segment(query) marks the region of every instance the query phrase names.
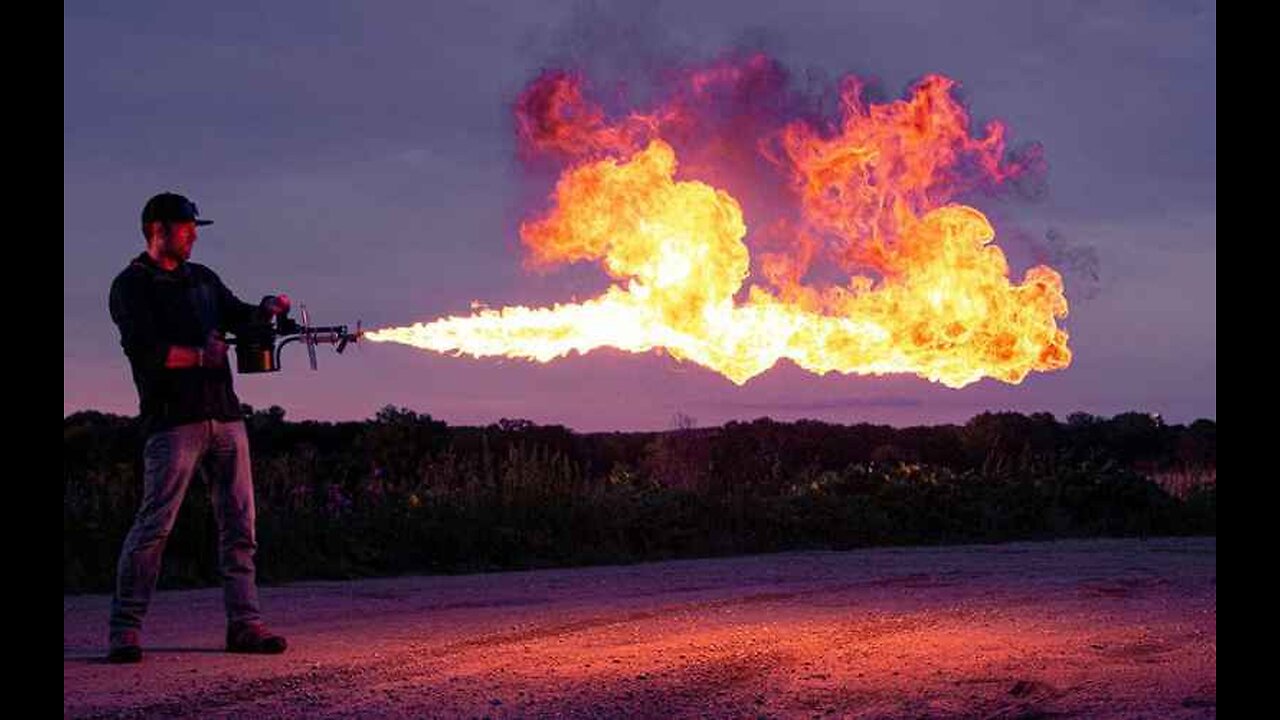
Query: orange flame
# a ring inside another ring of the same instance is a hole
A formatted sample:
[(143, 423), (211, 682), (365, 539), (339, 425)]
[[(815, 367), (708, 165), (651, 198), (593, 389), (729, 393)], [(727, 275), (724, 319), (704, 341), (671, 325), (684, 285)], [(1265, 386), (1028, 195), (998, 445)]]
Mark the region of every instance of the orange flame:
[[(949, 96), (954, 83), (942, 76), (926, 76), (907, 101), (867, 106), (856, 79), (844, 83), (840, 128), (825, 134), (806, 122), (791, 122), (760, 143), (760, 151), (790, 178), (799, 220), (779, 221), (760, 236), (782, 242), (784, 250), (760, 254), (760, 271), (773, 289), (753, 284), (742, 293), (751, 265), (742, 208), (731, 194), (694, 179), (677, 179), (677, 152), (660, 136), (665, 129), (696, 127), (688, 100), (718, 83), (734, 83), (763, 66), (754, 57), (738, 73), (722, 67), (690, 74), (691, 96), (651, 115), (633, 114), (613, 125), (583, 100), (576, 76), (547, 74), (521, 97), (518, 131), (526, 151), (558, 154), (578, 163), (560, 176), (551, 212), (520, 227), (532, 267), (597, 260), (616, 282), (595, 300), (546, 308), (510, 307), (365, 333), (368, 340), (398, 342), (444, 353), (528, 358), (542, 362), (607, 346), (635, 353), (661, 347), (677, 359), (699, 363), (741, 385), (785, 358), (814, 373), (911, 373), (958, 388), (987, 376), (1017, 384), (1030, 372), (1060, 369), (1071, 362), (1066, 333), (1055, 324), (1068, 310), (1060, 275), (1050, 267), (1033, 266), (1015, 286), (989, 220), (977, 209), (949, 202), (960, 191), (1017, 177), (1039, 162), (1038, 154), (1003, 165), (1004, 129), (998, 122), (987, 125), (985, 139), (970, 138), (966, 112)], [(814, 259), (830, 255), (849, 276), (848, 284), (819, 287), (802, 282)]]

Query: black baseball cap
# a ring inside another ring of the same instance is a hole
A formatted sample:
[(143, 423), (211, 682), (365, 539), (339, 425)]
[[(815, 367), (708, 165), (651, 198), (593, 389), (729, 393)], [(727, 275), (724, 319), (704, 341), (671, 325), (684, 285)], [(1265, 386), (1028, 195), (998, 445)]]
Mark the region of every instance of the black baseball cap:
[(193, 221), (197, 226), (212, 225), (212, 220), (198, 219), (198, 209), (195, 203), (183, 196), (175, 193), (166, 192), (154, 196), (148, 200), (142, 211), (142, 224), (155, 221), (170, 222), (178, 222)]

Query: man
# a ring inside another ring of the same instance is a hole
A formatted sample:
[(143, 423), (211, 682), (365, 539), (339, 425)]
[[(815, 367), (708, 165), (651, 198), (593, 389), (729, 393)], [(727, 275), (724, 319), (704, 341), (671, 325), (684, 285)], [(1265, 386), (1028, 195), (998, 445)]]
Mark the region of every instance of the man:
[(239, 401), (234, 391), (223, 333), (288, 312), (288, 296), (266, 296), (258, 307), (240, 301), (209, 268), (188, 261), (200, 227), (213, 222), (198, 218), (197, 206), (182, 195), (163, 193), (149, 199), (141, 215), (146, 247), (112, 282), (109, 299), (110, 315), (117, 326), (139, 395), (144, 444), (144, 486), (141, 506), (125, 539), (117, 567), (117, 584), (111, 607), (108, 661), (137, 663), (142, 657), (140, 631), (159, 573), (163, 551), (192, 478), (202, 463), (210, 489), (219, 537), (219, 562), (227, 620), (226, 649), (231, 652), (280, 653), (286, 649), (286, 639), (269, 631), (261, 619), (255, 576), (255, 513), (248, 441)]

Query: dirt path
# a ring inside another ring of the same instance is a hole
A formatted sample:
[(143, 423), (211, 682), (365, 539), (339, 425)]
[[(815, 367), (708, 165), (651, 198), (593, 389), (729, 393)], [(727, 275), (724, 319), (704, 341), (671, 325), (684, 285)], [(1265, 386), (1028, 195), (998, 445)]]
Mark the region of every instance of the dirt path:
[(64, 714), (70, 718), (161, 717), (242, 718), (599, 717), (1114, 718), (1216, 718), (1216, 542), (1210, 538), (1187, 539), (1109, 540), (783, 554), (583, 569), (296, 584), (262, 589), (264, 608), (273, 626), (290, 639), (291, 651), (275, 658), (232, 656), (221, 653), (222, 615), (220, 590), (158, 592), (143, 637), (147, 657), (136, 667), (104, 664), (107, 596), (64, 597)]

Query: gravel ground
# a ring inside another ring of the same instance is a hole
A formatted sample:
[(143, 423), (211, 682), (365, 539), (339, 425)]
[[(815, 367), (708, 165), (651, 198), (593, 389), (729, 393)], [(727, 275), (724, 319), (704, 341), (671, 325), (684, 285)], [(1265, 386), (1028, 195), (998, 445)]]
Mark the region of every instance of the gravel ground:
[(781, 554), (578, 569), (291, 584), (261, 590), (266, 619), (291, 642), (286, 655), (263, 657), (224, 654), (220, 589), (161, 591), (154, 598), (144, 635), (145, 659), (136, 666), (105, 664), (108, 595), (64, 596), (64, 716), (70, 718), (400, 718), (447, 717), (534, 718), (691, 717), (776, 718), (1216, 718), (1216, 541), (1212, 538), (1070, 541)]

